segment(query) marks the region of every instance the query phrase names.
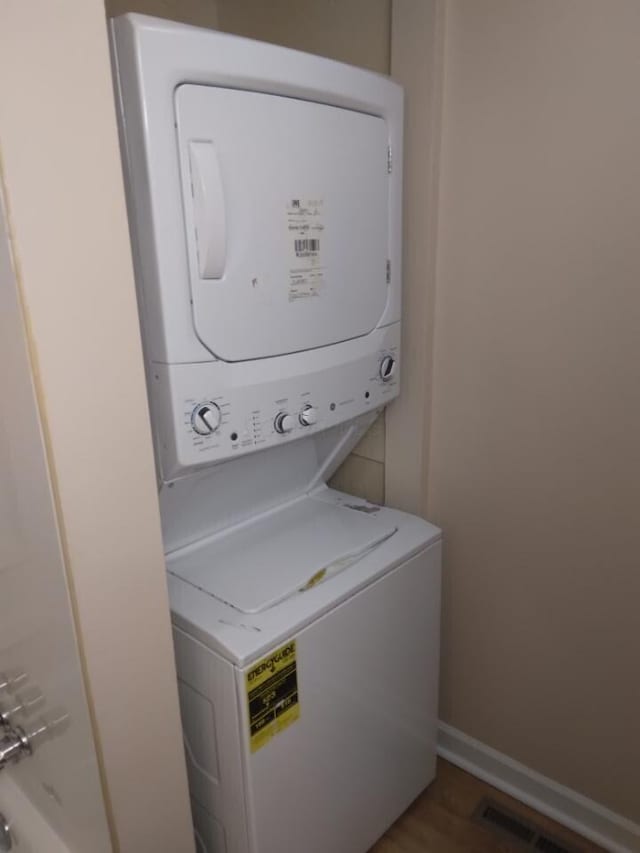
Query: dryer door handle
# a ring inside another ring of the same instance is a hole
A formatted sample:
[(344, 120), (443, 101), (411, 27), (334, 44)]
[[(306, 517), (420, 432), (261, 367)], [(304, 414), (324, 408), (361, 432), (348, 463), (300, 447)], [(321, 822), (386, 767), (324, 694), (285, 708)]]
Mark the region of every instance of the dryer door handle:
[(226, 261), (226, 221), (224, 197), (221, 172), (213, 141), (189, 141), (189, 156), (196, 244), (200, 277), (204, 279), (218, 279), (223, 277)]

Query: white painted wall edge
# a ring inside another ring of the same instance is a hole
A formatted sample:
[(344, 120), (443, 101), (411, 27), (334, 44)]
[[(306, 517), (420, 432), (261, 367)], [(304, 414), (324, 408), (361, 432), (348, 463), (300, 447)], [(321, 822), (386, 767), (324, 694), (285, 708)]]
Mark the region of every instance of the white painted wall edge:
[(479, 741), (444, 723), (439, 723), (437, 755), (466, 771), (606, 849), (612, 853), (630, 853), (640, 850), (640, 826), (582, 795), (525, 766)]
[(439, 172), (444, 62), (445, 0), (392, 0), (391, 77), (405, 87), (405, 132), (403, 229), (403, 300), (401, 394), (385, 412), (385, 502), (394, 507), (420, 515), (426, 512), (430, 414), (436, 287), (436, 272)]

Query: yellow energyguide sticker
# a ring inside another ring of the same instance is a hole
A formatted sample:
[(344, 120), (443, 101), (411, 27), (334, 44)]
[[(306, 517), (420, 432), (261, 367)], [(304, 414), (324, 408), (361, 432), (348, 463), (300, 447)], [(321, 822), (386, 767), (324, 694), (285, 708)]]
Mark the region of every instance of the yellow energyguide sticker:
[(300, 714), (297, 679), (296, 644), (293, 640), (254, 664), (246, 673), (246, 685), (251, 753), (255, 752), (265, 745), (271, 738), (288, 727), (299, 718)]

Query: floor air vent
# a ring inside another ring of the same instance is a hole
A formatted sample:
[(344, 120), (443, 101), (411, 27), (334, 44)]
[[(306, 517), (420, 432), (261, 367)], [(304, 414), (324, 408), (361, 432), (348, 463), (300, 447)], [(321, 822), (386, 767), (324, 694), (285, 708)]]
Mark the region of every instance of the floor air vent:
[(580, 853), (578, 848), (570, 846), (550, 836), (534, 823), (505, 808), (498, 802), (485, 798), (479, 804), (473, 816), (474, 821), (491, 829), (505, 837), (515, 841), (519, 841), (523, 847), (543, 853)]
[(544, 851), (544, 853), (574, 853), (575, 849), (568, 848), (565, 844), (561, 843), (541, 834), (533, 845), (535, 850)]
[(536, 832), (515, 815), (508, 813), (499, 807), (486, 803), (481, 815), (482, 822), (492, 825), (528, 844), (535, 840)]

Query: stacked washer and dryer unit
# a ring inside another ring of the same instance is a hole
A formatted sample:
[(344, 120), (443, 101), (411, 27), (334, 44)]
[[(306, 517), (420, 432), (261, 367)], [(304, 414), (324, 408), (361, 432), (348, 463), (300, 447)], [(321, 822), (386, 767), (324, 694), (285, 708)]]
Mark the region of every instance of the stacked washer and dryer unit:
[(334, 491), (325, 483), (399, 388), (401, 292), (402, 89), (384, 77), (291, 50), (137, 15), (126, 15), (112, 21), (113, 56), (157, 468), (185, 746), (197, 846), (210, 853), (364, 853), (434, 777), (440, 606), (440, 532), (418, 518)]

